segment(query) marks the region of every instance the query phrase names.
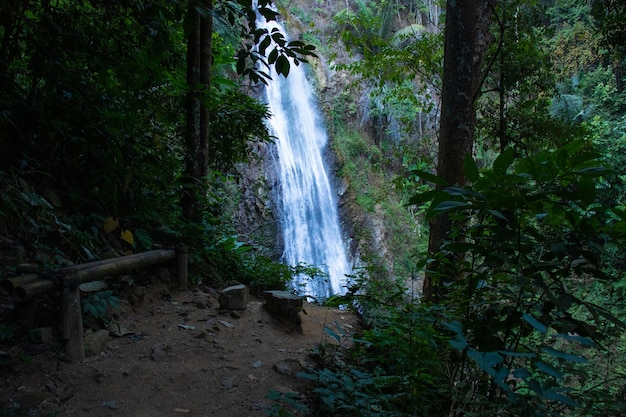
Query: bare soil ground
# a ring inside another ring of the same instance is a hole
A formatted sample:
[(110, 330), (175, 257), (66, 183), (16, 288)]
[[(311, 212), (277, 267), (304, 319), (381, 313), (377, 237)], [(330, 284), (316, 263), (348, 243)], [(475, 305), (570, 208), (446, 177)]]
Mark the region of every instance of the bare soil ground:
[(346, 332), (356, 329), (358, 319), (348, 312), (305, 303), (301, 332), (266, 312), (262, 299), (252, 299), (247, 309), (233, 312), (220, 310), (216, 291), (199, 289), (181, 292), (169, 292), (163, 285), (151, 287), (142, 304), (133, 307), (123, 300), (122, 311), (115, 316), (116, 320), (130, 334), (120, 337), (109, 334), (104, 350), (80, 363), (67, 361), (57, 340), (44, 343), (25, 342), (0, 344), (0, 415), (32, 417), (54, 415), (61, 417), (133, 417), (210, 416), (221, 417), (264, 416), (274, 402), (265, 398), (270, 391), (303, 393), (302, 403), (310, 401), (305, 394), (309, 388), (305, 380), (294, 375), (316, 366), (314, 351), (319, 343), (335, 342), (323, 329), (337, 321)]

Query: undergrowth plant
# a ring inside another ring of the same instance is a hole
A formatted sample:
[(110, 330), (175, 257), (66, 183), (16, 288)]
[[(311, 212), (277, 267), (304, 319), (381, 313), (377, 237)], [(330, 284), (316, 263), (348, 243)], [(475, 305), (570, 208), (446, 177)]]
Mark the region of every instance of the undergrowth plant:
[(0, 323), (0, 342), (5, 341), (11, 341), (15, 335), (15, 334), (17, 327), (15, 324), (11, 323), (7, 324), (8, 323)]
[[(423, 258), (421, 266), (447, 289), (441, 302), (429, 305), (410, 298), (402, 288), (381, 285), (371, 278), (352, 293), (354, 305), (369, 318), (366, 329), (353, 337), (353, 347), (340, 356), (325, 357), (317, 371), (303, 375), (317, 384), (319, 415), (350, 416), (622, 416), (626, 410), (626, 363), (620, 353), (625, 349), (623, 301), (619, 300), (623, 283), (622, 251), (626, 242), (626, 212), (619, 208), (599, 205), (596, 184), (612, 173), (601, 165), (599, 156), (587, 143), (574, 142), (555, 150), (516, 160), (511, 150), (503, 153), (490, 168), (479, 171), (473, 159), (466, 160), (467, 187), (445, 187), (415, 196), (410, 203), (425, 206), (427, 218), (446, 214), (453, 222), (452, 231), (438, 253)], [(415, 172), (428, 180), (437, 180), (429, 174)]]
[(309, 411), (308, 407), (301, 403), (301, 395), (296, 392), (282, 392), (275, 390), (270, 390), (265, 398), (273, 402), (272, 406), (267, 410), (265, 410), (265, 414), (271, 417), (292, 417), (297, 414), (293, 413), (308, 413)]
[(103, 320), (108, 309), (111, 308), (115, 310), (119, 310), (120, 299), (116, 296), (112, 290), (103, 290), (90, 294), (90, 295), (81, 297), (82, 309), (83, 313), (91, 316), (97, 320)]
[(465, 170), (469, 185), (465, 187), (449, 187), (417, 196), (411, 201), (416, 205), (430, 200), (427, 216), (447, 215), (454, 223), (451, 233), (439, 253), (424, 263), (429, 272), (447, 286), (445, 308), (457, 319), (446, 324), (452, 335), (451, 345), (455, 352), (448, 358), (453, 384), (450, 407), (454, 414), (547, 416), (568, 415), (622, 415), (624, 411), (624, 367), (606, 366), (621, 361), (613, 345), (623, 343), (618, 337), (625, 326), (622, 312), (611, 308), (610, 290), (601, 297), (590, 298), (587, 289), (599, 281), (610, 289), (615, 283), (615, 274), (606, 274), (607, 266), (616, 267), (616, 258), (607, 248), (624, 247), (626, 235), (626, 214), (623, 210), (597, 204), (596, 180), (611, 173), (600, 165), (600, 156), (585, 142), (574, 142), (551, 152), (545, 152), (515, 161), (513, 151), (502, 152), (490, 169), (479, 171), (471, 157), (466, 160)]
[(321, 343), (316, 351), (320, 361), (320, 368), (313, 372), (301, 373), (301, 377), (316, 382), (314, 391), (319, 398), (318, 415), (349, 416), (399, 416), (442, 415), (446, 409), (446, 390), (445, 369), (441, 354), (449, 349), (448, 335), (437, 330), (445, 312), (441, 310), (434, 310), (413, 301), (399, 285), (386, 284), (370, 280), (360, 283), (351, 294), (341, 300), (365, 317), (366, 329), (357, 334), (351, 335), (338, 325), (325, 327), (325, 334), (336, 340), (334, 344)]

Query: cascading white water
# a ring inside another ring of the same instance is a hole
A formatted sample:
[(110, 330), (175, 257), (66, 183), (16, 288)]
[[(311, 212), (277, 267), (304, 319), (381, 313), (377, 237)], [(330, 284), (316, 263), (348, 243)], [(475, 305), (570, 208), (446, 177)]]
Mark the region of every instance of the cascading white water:
[[(279, 76), (273, 70), (266, 91), (267, 104), (272, 115), (268, 124), (271, 134), (275, 136), (280, 187), (278, 194), (284, 246), (283, 262), (292, 266), (301, 263), (314, 266), (325, 272), (329, 276), (313, 278), (299, 276), (291, 286), (300, 294), (310, 296), (321, 301), (335, 294), (345, 294), (346, 275), (351, 273), (341, 233), (336, 198), (329, 178), (323, 156), (323, 152), (327, 143), (327, 136), (302, 65), (297, 66), (292, 63), (288, 77)], [(271, 31), (275, 26), (285, 35), (285, 29), (276, 21), (266, 22), (260, 18), (258, 25)]]

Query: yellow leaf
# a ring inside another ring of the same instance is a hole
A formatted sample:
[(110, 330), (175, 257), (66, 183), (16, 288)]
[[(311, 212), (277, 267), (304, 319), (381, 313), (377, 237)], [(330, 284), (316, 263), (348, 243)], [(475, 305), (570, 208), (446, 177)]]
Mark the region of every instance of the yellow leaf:
[(121, 239), (131, 245), (133, 245), (134, 242), (134, 238), (132, 232), (128, 230), (125, 230), (121, 232)]
[(105, 221), (103, 226), (104, 230), (105, 233), (109, 233), (116, 229), (119, 225), (119, 221), (109, 216)]

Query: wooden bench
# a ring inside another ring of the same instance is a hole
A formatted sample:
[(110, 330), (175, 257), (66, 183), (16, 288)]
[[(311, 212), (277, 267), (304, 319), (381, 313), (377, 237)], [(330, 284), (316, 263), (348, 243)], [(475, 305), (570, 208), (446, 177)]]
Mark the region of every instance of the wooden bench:
[(39, 295), (45, 294), (60, 289), (62, 293), (62, 336), (65, 343), (65, 353), (70, 360), (83, 361), (85, 357), (83, 337), (82, 309), (79, 288), (80, 284), (90, 282), (108, 276), (122, 274), (135, 269), (170, 261), (176, 259), (178, 280), (180, 289), (187, 289), (187, 248), (183, 245), (178, 245), (175, 250), (155, 250), (126, 256), (67, 267), (55, 272), (56, 279), (48, 279), (38, 274), (28, 274), (4, 279), (0, 282), (0, 286), (6, 291), (12, 294), (16, 302), (25, 302)]

